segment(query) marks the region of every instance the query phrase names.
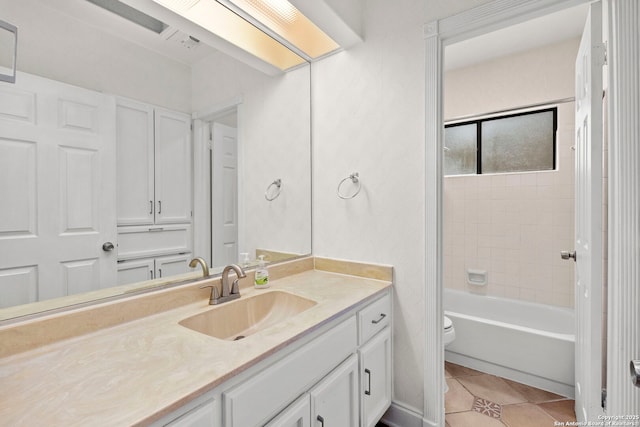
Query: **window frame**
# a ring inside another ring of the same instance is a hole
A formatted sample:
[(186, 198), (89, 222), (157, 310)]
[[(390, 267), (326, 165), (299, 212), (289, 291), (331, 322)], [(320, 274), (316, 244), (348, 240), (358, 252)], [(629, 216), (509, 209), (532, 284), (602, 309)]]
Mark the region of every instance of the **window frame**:
[[(530, 172), (538, 172), (553, 171), (557, 170), (558, 109), (557, 104), (555, 106), (532, 110), (522, 111), (514, 113), (496, 115), (483, 117), (469, 120), (457, 121), (451, 121), (451, 123), (445, 123), (444, 127), (445, 131), (447, 128), (475, 124), (476, 126), (476, 171), (474, 175), (488, 175), (482, 171), (482, 123), (492, 121), (522, 116), (549, 112), (553, 112), (553, 163), (551, 169), (539, 169), (527, 171), (491, 172), (489, 174), (525, 173)], [(454, 174), (448, 175), (444, 172), (444, 176), (473, 175), (472, 173), (466, 174)], [(446, 144), (446, 136), (442, 141)]]

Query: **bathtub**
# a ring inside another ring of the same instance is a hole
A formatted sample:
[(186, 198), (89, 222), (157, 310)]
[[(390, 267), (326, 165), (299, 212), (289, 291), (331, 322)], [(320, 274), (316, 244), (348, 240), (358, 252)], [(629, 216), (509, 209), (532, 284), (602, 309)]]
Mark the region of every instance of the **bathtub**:
[(444, 303), (445, 315), (452, 320), (455, 329), (456, 339), (445, 348), (445, 359), (451, 362), (496, 375), (572, 398), (574, 397), (574, 310), (570, 309), (503, 298), (471, 294), (467, 292), (444, 289)]

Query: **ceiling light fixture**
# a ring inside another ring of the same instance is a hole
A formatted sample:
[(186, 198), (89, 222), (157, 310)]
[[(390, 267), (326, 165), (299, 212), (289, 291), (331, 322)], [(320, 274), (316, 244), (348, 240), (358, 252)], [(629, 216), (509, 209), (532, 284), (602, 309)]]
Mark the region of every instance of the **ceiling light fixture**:
[(249, 16), (248, 19), (253, 19), (257, 21), (280, 39), (307, 58), (313, 60), (339, 49), (339, 45), (319, 28), (287, 0), (218, 0), (218, 2), (227, 5), (231, 4)]
[(286, 0), (153, 0), (223, 39), (282, 70), (290, 69), (310, 60), (318, 58), (339, 48), (339, 45), (323, 32), (290, 3)]

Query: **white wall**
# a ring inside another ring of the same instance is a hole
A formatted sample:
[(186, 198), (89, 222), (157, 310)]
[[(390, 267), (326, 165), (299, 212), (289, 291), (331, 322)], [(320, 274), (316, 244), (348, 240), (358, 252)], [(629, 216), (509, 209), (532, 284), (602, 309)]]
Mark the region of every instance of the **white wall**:
[[(556, 171), (457, 176), (446, 177), (444, 181), (444, 244), (445, 260), (444, 281), (446, 287), (491, 295), (569, 307), (574, 306), (574, 264), (560, 259), (559, 251), (573, 249), (574, 217), (574, 137), (574, 102), (558, 104), (557, 160)], [(459, 69), (448, 71), (445, 76), (445, 110), (447, 119), (574, 97), (574, 64), (580, 39), (570, 40)], [(468, 285), (465, 277), (466, 268), (488, 271), (488, 286), (480, 288)]]
[[(394, 265), (394, 401), (421, 416), (423, 412), (424, 302), (424, 234), (425, 151), (424, 146), (424, 43), (422, 25), (489, 1), (485, 0), (404, 0), (392, 2), (381, 0), (366, 0), (364, 4), (364, 43), (313, 64), (312, 70), (313, 185), (313, 251), (315, 255), (388, 264)], [(354, 200), (340, 200), (336, 194), (337, 183), (352, 172), (360, 172), (363, 191)]]
[(189, 112), (191, 91), (190, 70), (188, 66), (92, 27), (81, 21), (47, 6), (45, 2), (37, 0), (0, 0), (0, 18), (18, 27), (18, 49), (17, 66), (18, 70), (89, 89), (123, 96), (180, 111)]
[[(239, 133), (240, 155), (239, 174), (243, 193), (240, 217), (244, 219), (244, 238), (240, 243), (239, 252), (248, 252), (253, 259), (256, 248), (290, 253), (305, 254), (311, 252), (311, 208), (310, 191), (311, 187), (310, 128), (310, 66), (305, 66), (276, 77), (267, 76), (223, 54), (206, 57), (192, 66), (193, 96), (193, 111), (205, 111), (216, 105), (227, 103), (238, 95), (242, 95), (242, 104), (239, 116)], [(281, 195), (270, 203), (265, 199), (264, 194), (267, 188), (275, 179), (282, 179)]]

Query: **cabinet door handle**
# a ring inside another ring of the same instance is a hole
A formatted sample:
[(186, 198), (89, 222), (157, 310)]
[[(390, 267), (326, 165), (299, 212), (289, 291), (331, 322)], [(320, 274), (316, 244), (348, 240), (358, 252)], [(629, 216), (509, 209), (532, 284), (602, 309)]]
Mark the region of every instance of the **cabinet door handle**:
[(161, 201), (158, 201), (158, 214), (161, 214), (162, 208)]
[(386, 316), (386, 314), (382, 313), (381, 313), (379, 318), (376, 320), (372, 320), (373, 325), (374, 324), (377, 324), (381, 322)]
[(162, 278), (162, 270), (161, 269), (157, 270), (159, 271), (159, 277)]
[(322, 416), (318, 415), (317, 418), (318, 421), (320, 422), (322, 427), (324, 427), (324, 418)]
[(368, 379), (368, 389), (364, 391), (365, 395), (371, 395), (371, 372), (369, 369), (365, 369), (364, 371), (366, 375), (367, 373)]
[(150, 210), (149, 214), (152, 215), (153, 213), (153, 200), (150, 200)]
[(153, 270), (150, 270), (150, 279), (154, 279), (154, 274)]

